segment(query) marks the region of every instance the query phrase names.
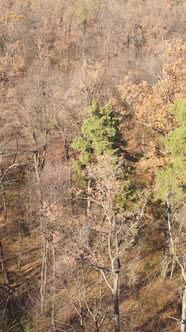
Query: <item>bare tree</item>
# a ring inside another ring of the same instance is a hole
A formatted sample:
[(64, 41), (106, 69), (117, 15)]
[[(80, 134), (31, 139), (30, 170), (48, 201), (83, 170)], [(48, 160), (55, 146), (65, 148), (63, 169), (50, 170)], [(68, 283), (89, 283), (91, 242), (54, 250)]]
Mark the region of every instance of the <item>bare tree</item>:
[[(172, 205), (168, 194), (167, 196), (166, 203), (167, 225), (170, 248), (173, 261), (172, 262), (172, 267), (171, 276), (172, 276), (175, 263), (175, 261), (181, 271), (181, 274), (184, 281), (186, 284), (186, 273), (185, 256), (182, 252), (181, 256), (180, 254), (176, 244), (178, 242), (178, 238), (181, 239), (183, 230), (182, 231), (183, 225), (183, 219), (179, 226), (179, 230), (178, 234), (175, 234), (174, 226), (173, 225), (176, 221), (176, 219), (173, 212), (173, 205)], [(182, 314), (180, 323), (181, 325), (181, 332), (185, 332), (186, 328), (186, 287), (184, 284), (183, 288), (182, 299)]]

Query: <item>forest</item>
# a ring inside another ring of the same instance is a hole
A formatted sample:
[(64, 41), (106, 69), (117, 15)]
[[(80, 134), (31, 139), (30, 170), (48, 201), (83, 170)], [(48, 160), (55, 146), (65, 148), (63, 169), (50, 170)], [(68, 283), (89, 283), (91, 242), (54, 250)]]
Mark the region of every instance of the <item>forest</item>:
[(0, 332), (186, 332), (186, 70), (186, 0), (0, 0)]

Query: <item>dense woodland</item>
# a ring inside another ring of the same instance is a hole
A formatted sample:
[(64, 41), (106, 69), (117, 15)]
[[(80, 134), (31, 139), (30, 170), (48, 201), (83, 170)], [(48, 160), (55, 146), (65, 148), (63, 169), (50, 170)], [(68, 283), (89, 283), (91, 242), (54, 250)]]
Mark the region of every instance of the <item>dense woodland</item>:
[(186, 331), (186, 170), (186, 0), (0, 0), (0, 273), (0, 332), (169, 332)]

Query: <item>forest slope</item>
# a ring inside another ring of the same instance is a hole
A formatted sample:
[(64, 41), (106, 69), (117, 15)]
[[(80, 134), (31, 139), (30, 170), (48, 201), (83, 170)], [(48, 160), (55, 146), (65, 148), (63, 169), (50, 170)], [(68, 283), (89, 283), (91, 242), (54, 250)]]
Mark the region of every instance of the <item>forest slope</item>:
[[(117, 332), (184, 331), (185, 323), (181, 324), (184, 288), (185, 231), (185, 126), (186, 56), (185, 31), (186, 1), (161, 0), (131, 1), (67, 0), (56, 1), (46, 0), (4, 1), (0, 3), (0, 161), (0, 264), (0, 331), (31, 332), (61, 331), (92, 332), (113, 331)], [(177, 170), (166, 183), (176, 191), (166, 199), (164, 194), (166, 174), (171, 167)], [(77, 177), (72, 160), (78, 161), (82, 151), (86, 152)], [(73, 146), (74, 139), (80, 137), (79, 146)], [(117, 291), (111, 283), (118, 278)], [(118, 231), (113, 231), (113, 223)], [(112, 254), (117, 249), (117, 255)]]

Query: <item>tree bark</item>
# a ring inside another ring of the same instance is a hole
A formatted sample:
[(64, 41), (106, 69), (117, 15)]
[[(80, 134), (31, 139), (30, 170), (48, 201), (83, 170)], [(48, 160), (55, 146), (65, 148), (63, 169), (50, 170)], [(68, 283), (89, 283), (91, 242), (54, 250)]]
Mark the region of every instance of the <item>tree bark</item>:
[(51, 318), (52, 332), (56, 332), (55, 317), (55, 304), (56, 288), (56, 262), (55, 253), (55, 249), (53, 241), (51, 243), (52, 259), (52, 284), (53, 282), (52, 289), (52, 293), (53, 291), (52, 298), (52, 303), (51, 314)]
[(4, 223), (7, 221), (7, 198), (6, 193), (5, 186), (3, 182), (3, 179), (1, 179), (2, 197), (3, 195), (3, 209), (4, 209), (3, 213)]
[[(186, 282), (186, 276), (185, 267), (183, 263), (182, 263), (177, 255), (177, 253), (175, 247), (174, 241), (172, 233), (171, 217), (172, 217), (171, 205), (167, 197), (166, 203), (167, 215), (168, 229), (171, 247), (173, 258), (181, 269), (182, 276), (185, 282)], [(185, 332), (186, 330), (186, 285), (184, 288), (182, 300), (182, 311), (181, 328), (181, 332)]]
[(119, 306), (119, 293), (118, 295), (119, 287), (119, 270), (115, 272), (114, 282), (113, 295), (114, 314), (114, 323), (115, 327), (114, 331), (116, 332), (120, 332), (120, 323)]
[(90, 172), (88, 169), (88, 175), (87, 190), (87, 218), (91, 217), (90, 216), (91, 206), (91, 179)]
[(97, 319), (95, 321), (95, 332), (99, 332), (99, 325)]
[(181, 328), (181, 332), (185, 332), (186, 328), (186, 285), (184, 288), (182, 300), (182, 313)]
[(48, 239), (44, 234), (43, 245), (42, 258), (41, 275), (40, 295), (41, 297), (41, 312), (44, 313), (44, 305), (46, 292), (47, 274), (47, 266), (48, 248), (49, 244)]
[(0, 241), (0, 262), (2, 269), (4, 281), (6, 284), (9, 284), (10, 280), (9, 282), (8, 272), (7, 271), (5, 262), (3, 253), (3, 249), (1, 239)]
[(82, 314), (81, 313), (80, 320), (81, 331), (84, 332), (84, 323)]

